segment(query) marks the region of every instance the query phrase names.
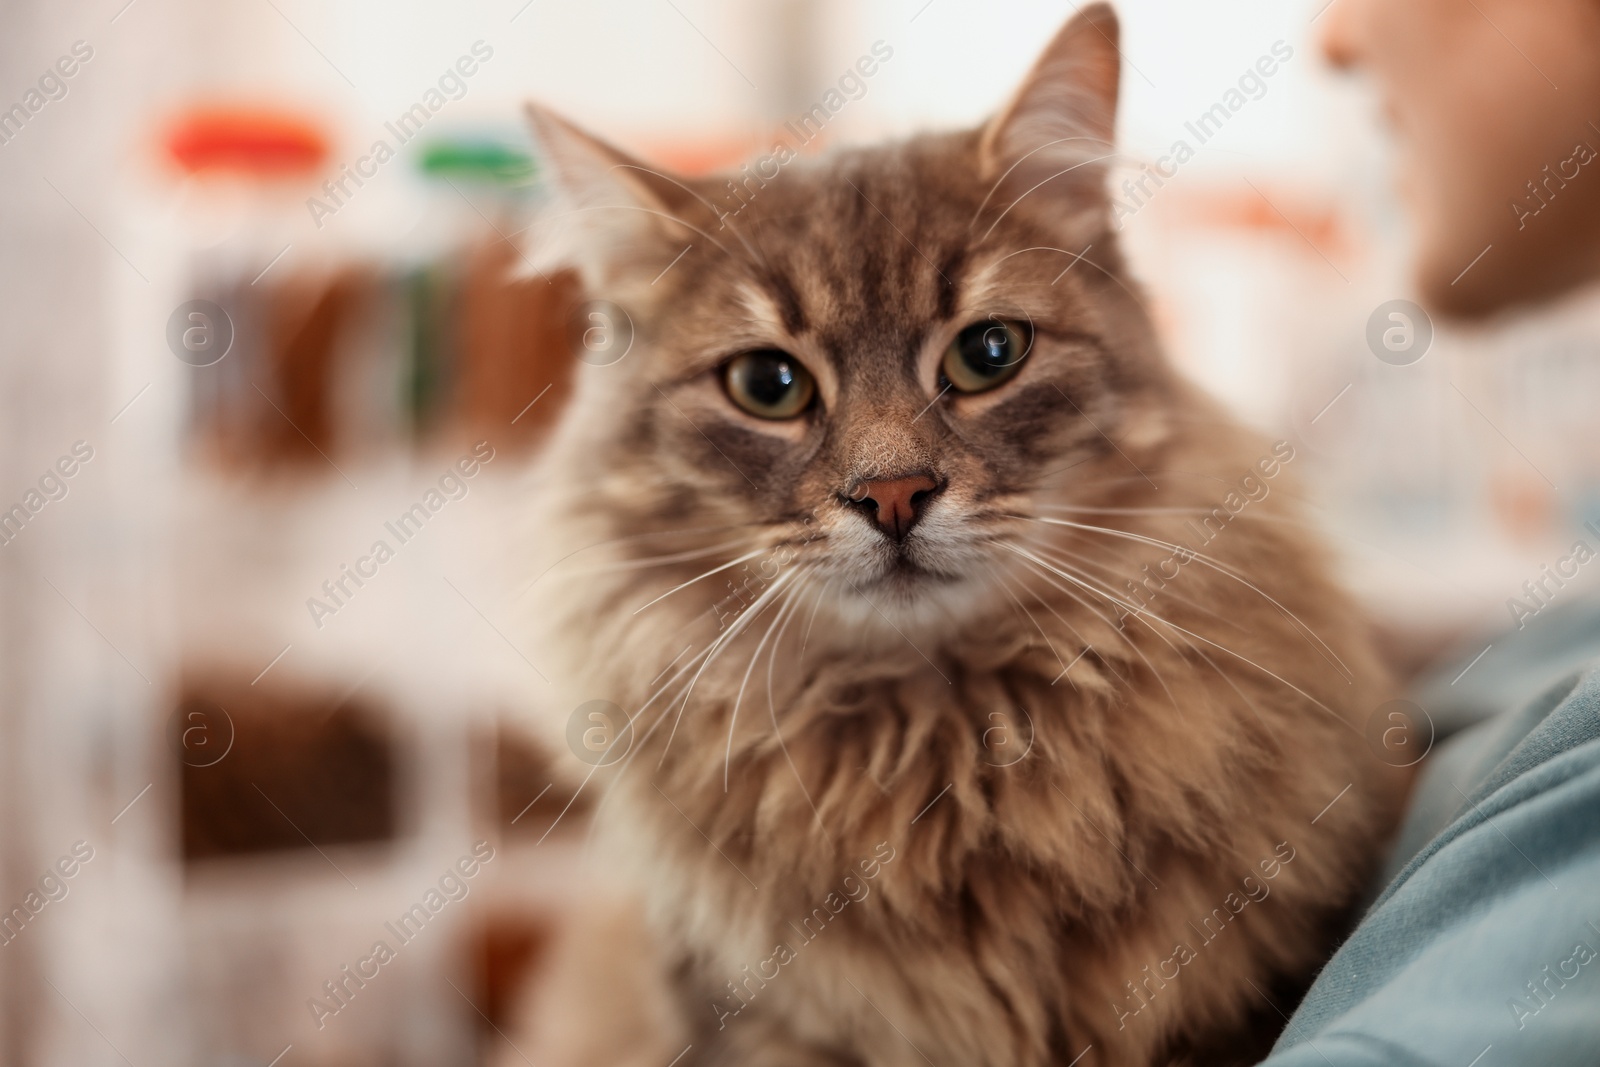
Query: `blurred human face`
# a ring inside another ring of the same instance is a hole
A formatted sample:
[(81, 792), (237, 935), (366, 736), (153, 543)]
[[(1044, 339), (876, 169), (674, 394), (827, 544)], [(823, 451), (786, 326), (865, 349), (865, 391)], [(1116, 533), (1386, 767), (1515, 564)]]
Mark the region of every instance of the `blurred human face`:
[(1459, 316), (1476, 317), (1515, 303), (1553, 295), (1600, 274), (1600, 160), (1578, 161), (1600, 150), (1600, 0), (1335, 0), (1321, 17), (1324, 52), (1336, 67), (1361, 67), (1373, 76), (1398, 142), (1401, 190), (1418, 224), (1417, 277), (1422, 294), (1436, 309)]

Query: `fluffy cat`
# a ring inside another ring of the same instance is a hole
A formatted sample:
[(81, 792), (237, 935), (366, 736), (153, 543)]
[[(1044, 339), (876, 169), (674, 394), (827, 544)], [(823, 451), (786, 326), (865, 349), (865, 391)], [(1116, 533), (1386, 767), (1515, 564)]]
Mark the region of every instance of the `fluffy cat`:
[[(613, 700), (632, 720), (612, 764), (589, 771), (606, 868), (641, 893), (692, 1064), (1019, 1067), (1233, 1062), (1279, 1026), (1389, 830), (1403, 778), (1370, 750), (1363, 731), (1386, 686), (1362, 619), (1335, 586), (1289, 498), (1293, 445), (1258, 440), (1176, 375), (1159, 351), (1148, 311), (1118, 252), (1105, 189), (1119, 78), (1116, 17), (1093, 4), (1061, 30), (1004, 111), (979, 129), (783, 162), (780, 172), (695, 180), (666, 177), (535, 107), (531, 121), (560, 196), (541, 247), (567, 250), (589, 294), (627, 310), (626, 356), (587, 364), (543, 462), (535, 643), (560, 718), (586, 700)], [(598, 1029), (618, 1003), (594, 1004)]]

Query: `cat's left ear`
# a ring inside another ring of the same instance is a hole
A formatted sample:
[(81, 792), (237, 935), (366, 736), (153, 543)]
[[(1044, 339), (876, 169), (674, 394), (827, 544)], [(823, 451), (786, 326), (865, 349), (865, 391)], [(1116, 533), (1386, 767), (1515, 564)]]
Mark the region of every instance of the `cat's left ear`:
[(1109, 4), (1096, 2), (1085, 7), (1056, 34), (1008, 104), (983, 129), (979, 140), (980, 174), (1011, 192), (1001, 203), (1002, 208), (1024, 194), (1057, 204), (1069, 199), (1072, 207), (1106, 209), (1105, 182), (1112, 156), (1120, 74), (1119, 21)]
[(592, 293), (613, 288), (624, 273), (648, 268), (658, 254), (671, 258), (693, 237), (698, 213), (704, 211), (703, 201), (685, 181), (648, 165), (588, 133), (546, 108), (529, 102), (526, 112), (553, 201), (535, 227), (532, 254), (536, 265), (576, 266)]

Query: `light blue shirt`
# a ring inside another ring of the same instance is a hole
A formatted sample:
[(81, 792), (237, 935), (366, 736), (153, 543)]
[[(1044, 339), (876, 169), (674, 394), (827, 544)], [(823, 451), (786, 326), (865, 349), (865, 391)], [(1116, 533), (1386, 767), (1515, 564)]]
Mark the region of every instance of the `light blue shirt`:
[(1508, 706), (1442, 742), (1429, 757), (1385, 876), (1388, 883), (1350, 937), (1322, 971), (1262, 1067), (1597, 1067), (1600, 1063), (1600, 606), (1586, 603), (1564, 611), (1503, 639), (1453, 685), (1466, 659), (1418, 690), (1417, 698), (1444, 732)]

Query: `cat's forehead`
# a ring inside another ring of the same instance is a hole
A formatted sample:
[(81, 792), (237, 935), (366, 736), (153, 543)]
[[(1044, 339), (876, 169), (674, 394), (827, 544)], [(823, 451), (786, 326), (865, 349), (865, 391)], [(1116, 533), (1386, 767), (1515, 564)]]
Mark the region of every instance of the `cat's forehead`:
[(724, 221), (738, 242), (743, 277), (739, 296), (749, 311), (778, 317), (786, 331), (811, 337), (826, 348), (887, 341), (902, 343), (924, 332), (929, 323), (951, 315), (972, 253), (976, 181), (967, 173), (951, 173), (962, 165), (962, 155), (952, 143), (914, 143), (793, 164), (761, 188), (750, 182), (753, 195), (738, 214)]

